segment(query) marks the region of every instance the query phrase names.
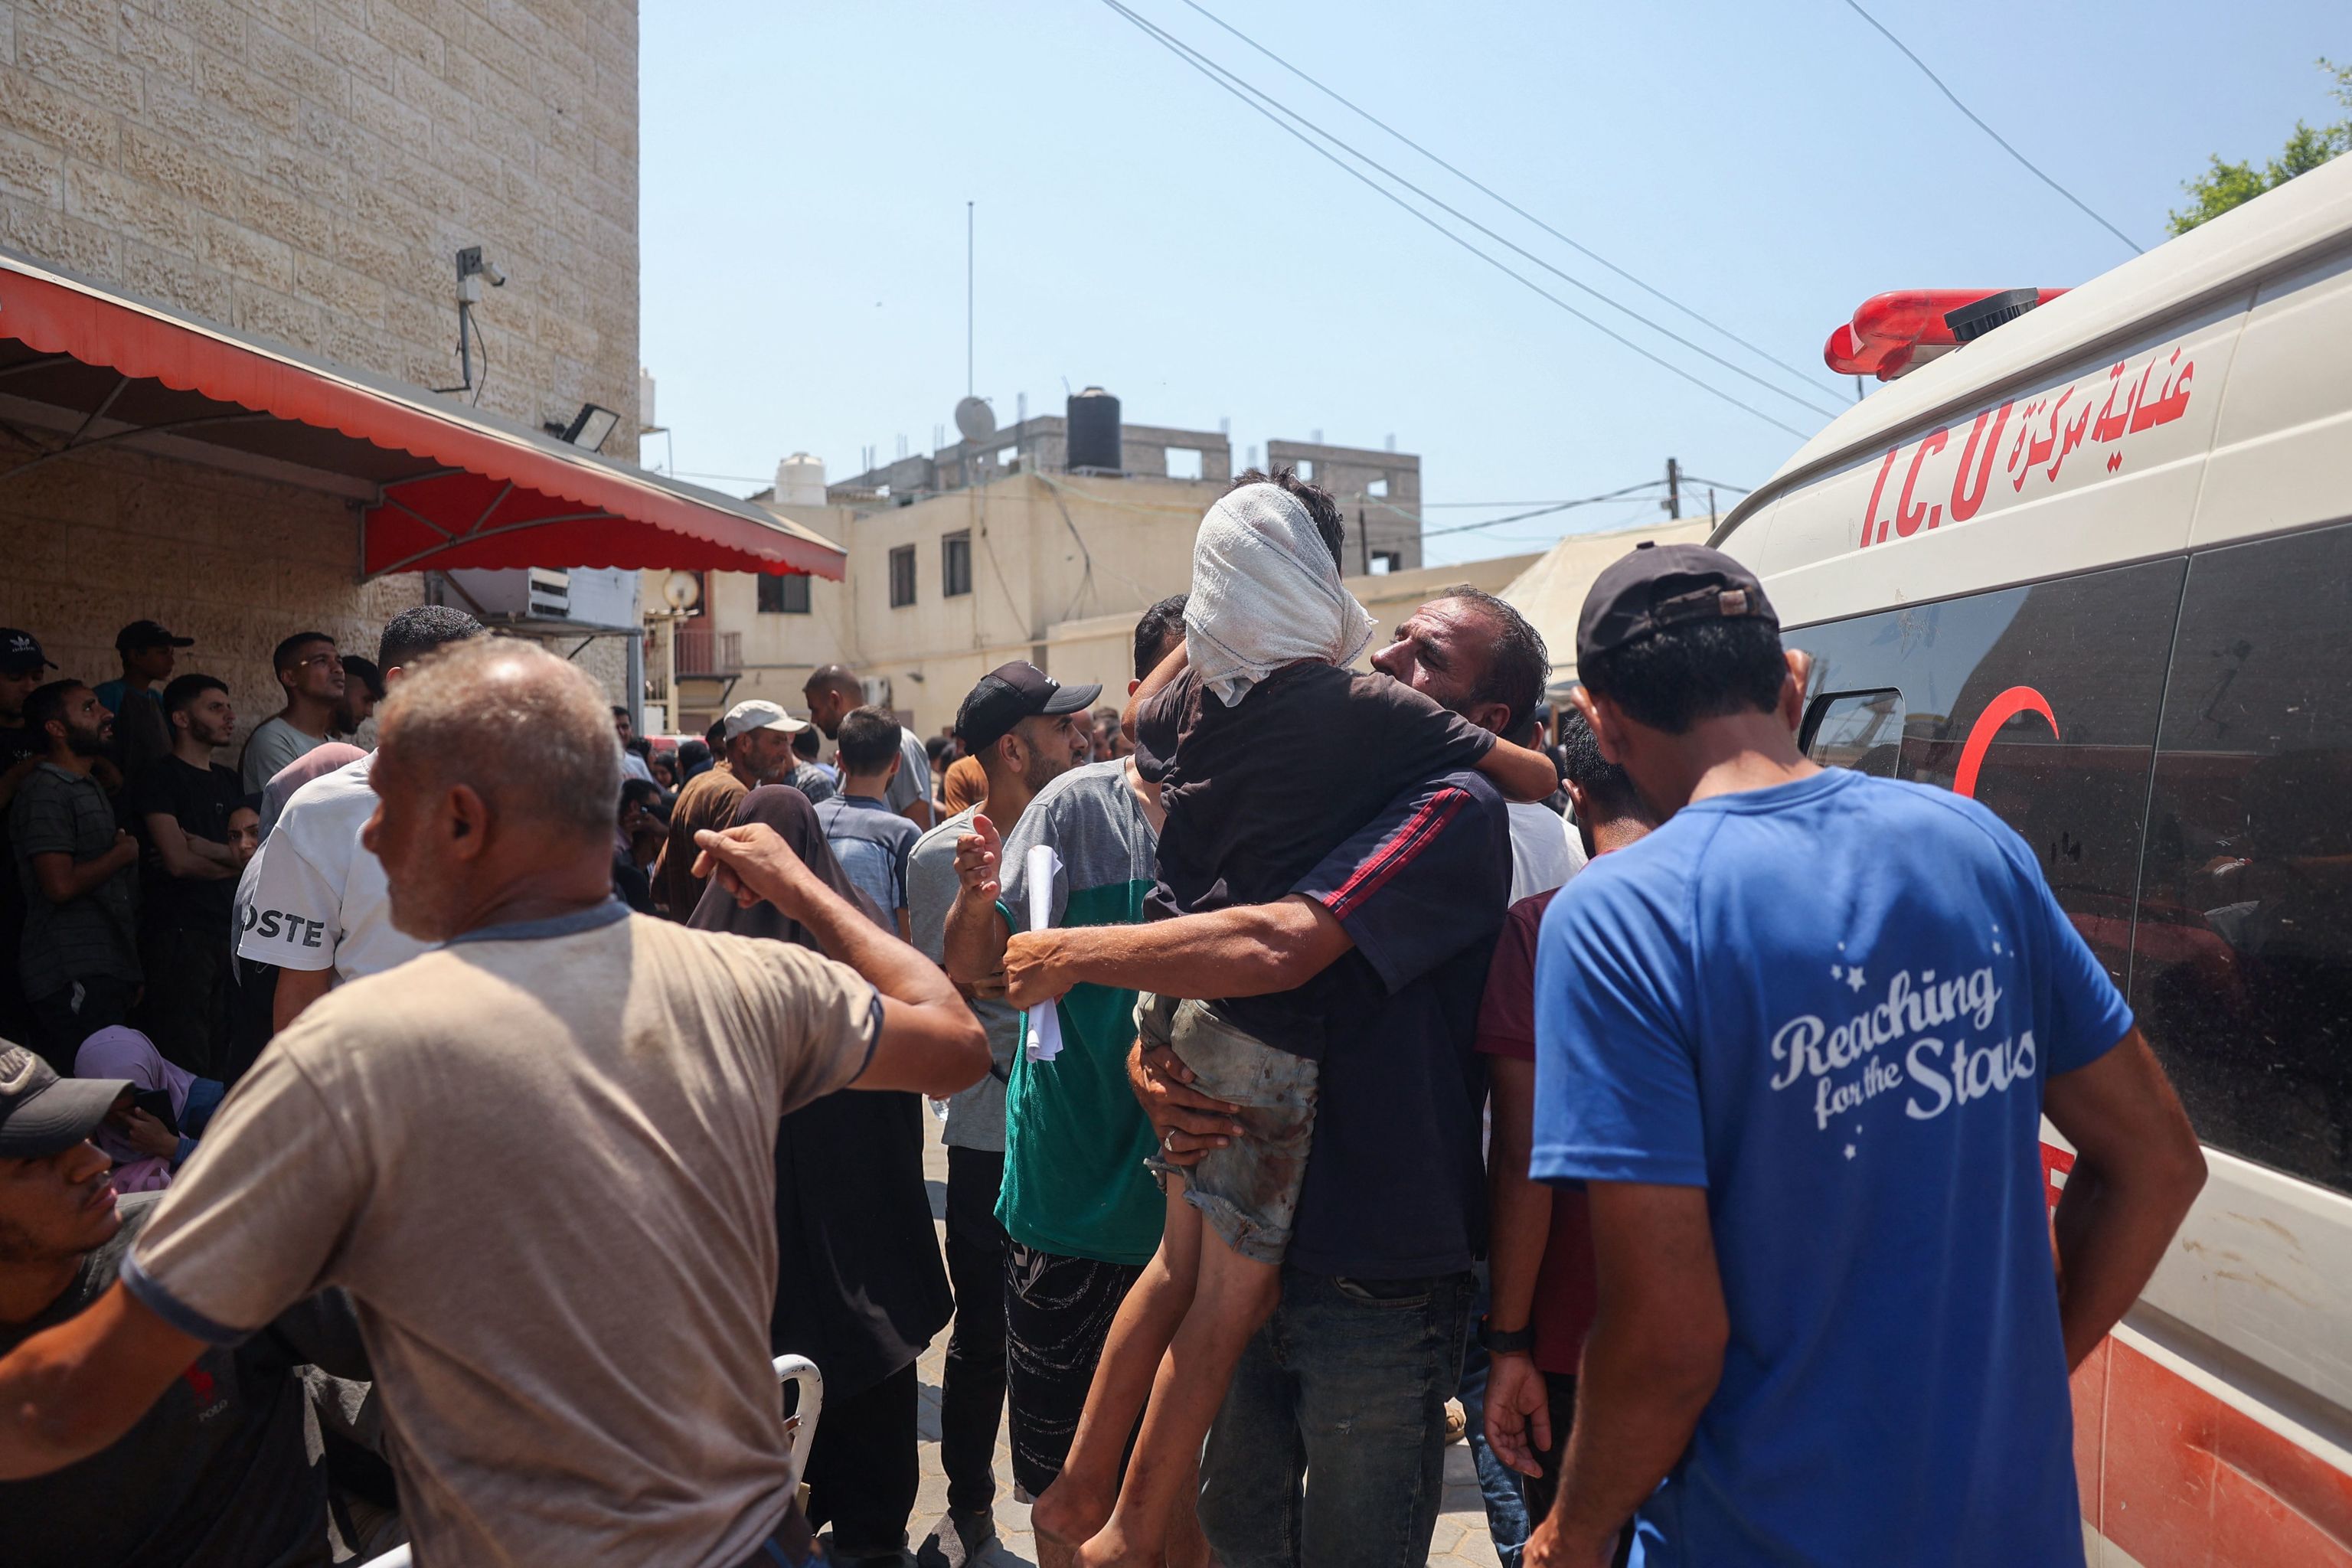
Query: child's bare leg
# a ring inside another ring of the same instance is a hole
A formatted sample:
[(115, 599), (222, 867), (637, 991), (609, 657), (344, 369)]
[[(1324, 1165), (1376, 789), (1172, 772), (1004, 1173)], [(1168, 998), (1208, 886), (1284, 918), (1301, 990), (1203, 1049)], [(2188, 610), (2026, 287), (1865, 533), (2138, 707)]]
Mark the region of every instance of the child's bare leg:
[(1173, 1510), (1194, 1508), (1201, 1449), (1247, 1342), (1271, 1313), (1279, 1298), (1279, 1267), (1242, 1258), (1212, 1230), (1202, 1238), (1199, 1287), (1153, 1382), (1140, 1435), (1109, 1521), (1077, 1553), (1080, 1568), (1164, 1568)]
[(1195, 1296), (1202, 1227), (1200, 1212), (1184, 1199), (1181, 1178), (1171, 1176), (1168, 1182), (1166, 1219), (1160, 1246), (1120, 1305), (1108, 1337), (1060, 1475), (1033, 1506), (1032, 1524), (1039, 1539), (1075, 1545), (1093, 1536), (1110, 1517), (1119, 1485), (1119, 1465), (1164, 1353)]

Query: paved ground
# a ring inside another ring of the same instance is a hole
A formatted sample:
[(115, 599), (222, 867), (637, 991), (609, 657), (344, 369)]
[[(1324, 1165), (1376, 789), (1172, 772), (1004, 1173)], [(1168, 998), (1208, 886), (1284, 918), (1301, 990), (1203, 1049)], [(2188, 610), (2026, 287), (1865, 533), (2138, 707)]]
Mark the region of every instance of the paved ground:
[[(1433, 1568), (1497, 1568), (1467, 1447), (1457, 1444), (1447, 1449), (1445, 1495), (1429, 1560)], [(921, 1449), (922, 1483), (910, 1531), (918, 1542), (944, 1513), (946, 1480), (939, 1464), (938, 1398), (947, 1334), (943, 1331), (919, 1364), (922, 1384)], [(1028, 1568), (1036, 1562), (1027, 1507), (1013, 1500), (1009, 1456), (1000, 1431), (996, 1468), (1001, 1489), (995, 1514), (1003, 1540), (982, 1561), (991, 1568)], [(942, 1214), (946, 1163), (943, 1147), (937, 1142), (938, 1122), (926, 1117), (931, 1137), (926, 1158), (935, 1218)]]

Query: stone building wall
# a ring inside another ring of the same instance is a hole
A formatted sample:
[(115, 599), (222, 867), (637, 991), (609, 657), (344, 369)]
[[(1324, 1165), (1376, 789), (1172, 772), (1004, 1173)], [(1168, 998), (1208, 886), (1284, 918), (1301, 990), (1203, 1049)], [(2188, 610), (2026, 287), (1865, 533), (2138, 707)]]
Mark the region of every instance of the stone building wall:
[(0, 577), (0, 624), (32, 630), (64, 676), (96, 684), (121, 674), (112, 638), (119, 626), (149, 616), (196, 642), (179, 652), (177, 669), (215, 674), (229, 685), (242, 737), (283, 703), (269, 658), (278, 641), (299, 630), (318, 630), (333, 637), (341, 651), (373, 657), (384, 619), (420, 600), (420, 578), (396, 576), (354, 586), (354, 529), (343, 500), (205, 467), (120, 450), (53, 462), (13, 483), (0, 482), (0, 545), (7, 553)]
[[(592, 401), (624, 413), (606, 451), (634, 458), (638, 325), (636, 14), (633, 0), (0, 0), (0, 247), (259, 337), (428, 388), (457, 383), (455, 252), (476, 244), (508, 277), (474, 311), (488, 361), (476, 354), (478, 405), (537, 426)], [(355, 522), (342, 500), (150, 458), (91, 457), (0, 484), (0, 625), (24, 626), (94, 679), (114, 673), (110, 637), (124, 620), (149, 616), (200, 640), (186, 667), (215, 669), (215, 649), (249, 673), (228, 678), (246, 724), (274, 708), (268, 649), (287, 629), (313, 624), (370, 651), (384, 615), (422, 596), (417, 578), (357, 582)], [(581, 662), (600, 671), (614, 657), (593, 647)]]

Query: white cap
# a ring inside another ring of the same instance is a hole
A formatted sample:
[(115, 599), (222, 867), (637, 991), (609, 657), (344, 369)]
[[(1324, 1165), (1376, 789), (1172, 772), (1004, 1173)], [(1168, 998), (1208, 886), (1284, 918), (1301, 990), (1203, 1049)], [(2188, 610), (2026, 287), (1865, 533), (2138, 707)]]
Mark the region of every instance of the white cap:
[(798, 732), (809, 727), (806, 721), (792, 718), (778, 704), (760, 700), (752, 700), (738, 704), (728, 712), (724, 721), (723, 734), (726, 739), (730, 740), (757, 730), (775, 730), (788, 734)]

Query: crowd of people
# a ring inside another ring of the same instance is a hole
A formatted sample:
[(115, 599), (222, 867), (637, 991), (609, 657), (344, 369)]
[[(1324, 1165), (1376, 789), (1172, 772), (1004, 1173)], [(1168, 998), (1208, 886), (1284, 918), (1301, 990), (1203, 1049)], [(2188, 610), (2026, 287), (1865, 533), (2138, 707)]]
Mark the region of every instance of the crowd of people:
[[(1382, 639), (1340, 584), (1342, 515), (1311, 483), (1246, 474), (1202, 521), (1191, 588), (1140, 616), (1124, 700), (1013, 660), (976, 682), (945, 737), (916, 736), (837, 665), (810, 674), (800, 714), (752, 699), (675, 749), (648, 743), (576, 668), (441, 606), (402, 612), (366, 664), (311, 633), (278, 647), (284, 704), (224, 766), (236, 720), (222, 681), (174, 669), (179, 639), (152, 621), (123, 629), (120, 681), (58, 680), (32, 636), (0, 630), (0, 730), (18, 970), (0, 1050), (0, 1501), (12, 1563), (295, 1563), (362, 1556), (412, 1535), (423, 1562), (803, 1563), (824, 1528), (833, 1563), (973, 1564), (994, 1538), (1000, 1427), (1045, 1567), (1410, 1568), (1428, 1556), (1450, 1440), (1467, 1436), (1498, 1554), (1509, 1564), (2080, 1562), (2066, 1376), (2134, 1300), (2203, 1178), (2196, 1141), (2129, 1015), (2012, 833), (1969, 800), (1812, 764), (1794, 745), (1807, 672), (1750, 574), (1697, 546), (1635, 550), (1596, 582), (1576, 634), (1580, 688), (1554, 719), (1544, 640), (1508, 603), (1466, 587), (1444, 591)], [(919, 1355), (949, 1329), (938, 1422), (947, 1512), (917, 1538)], [(797, 1467), (769, 1357), (794, 1353), (823, 1370), (823, 1415)], [(2053, 1226), (2037, 1162), (2044, 1113), (2079, 1152)], [(948, 1152), (942, 1248), (922, 1170), (928, 1113)]]

